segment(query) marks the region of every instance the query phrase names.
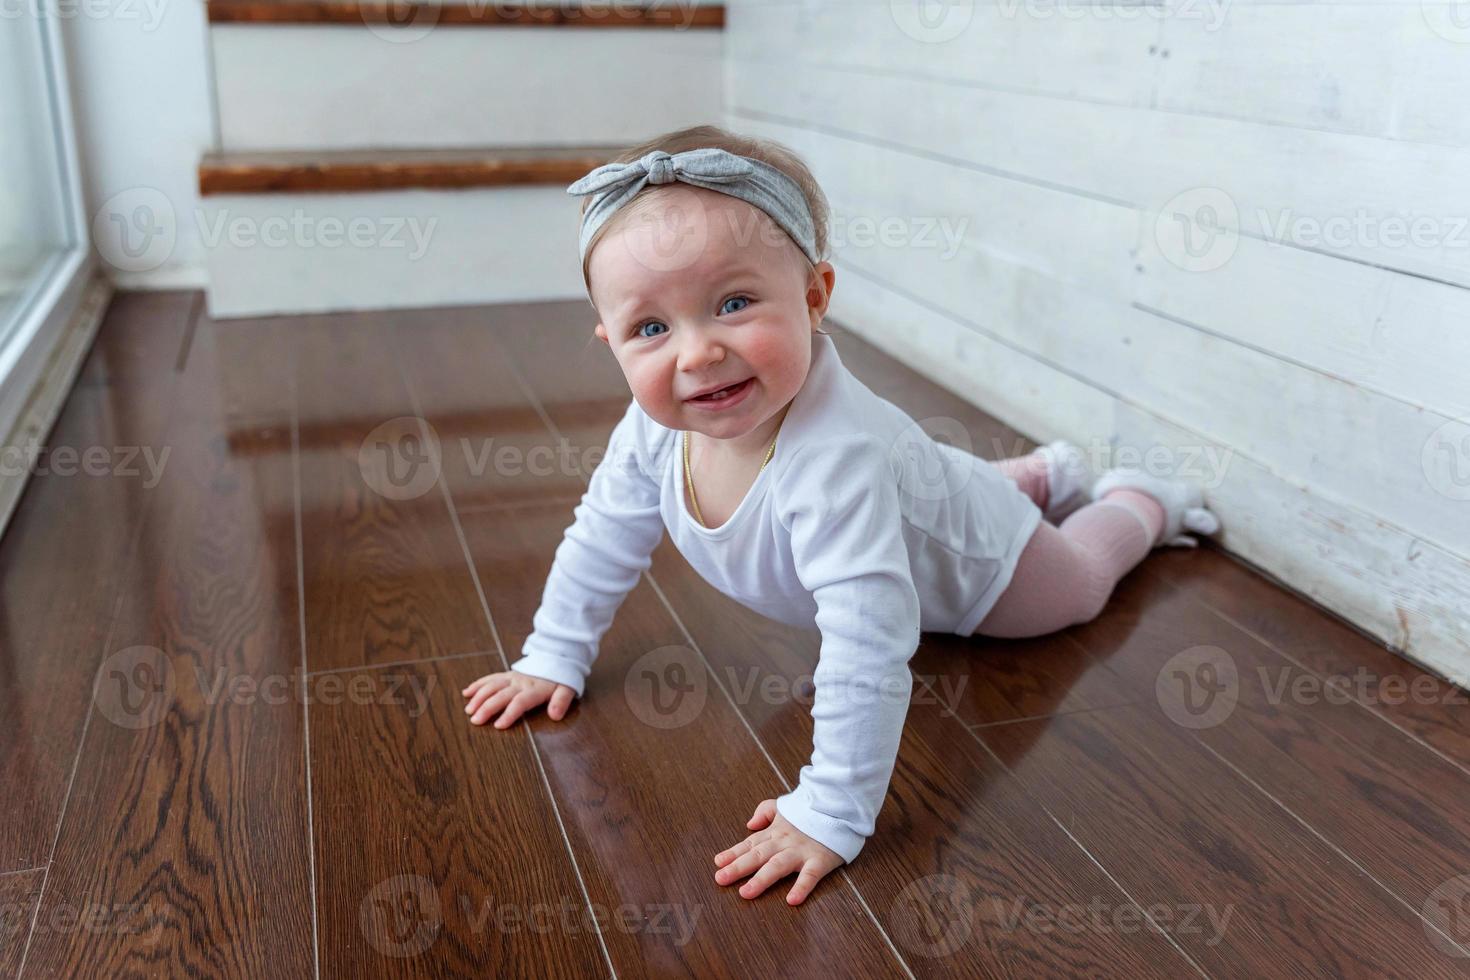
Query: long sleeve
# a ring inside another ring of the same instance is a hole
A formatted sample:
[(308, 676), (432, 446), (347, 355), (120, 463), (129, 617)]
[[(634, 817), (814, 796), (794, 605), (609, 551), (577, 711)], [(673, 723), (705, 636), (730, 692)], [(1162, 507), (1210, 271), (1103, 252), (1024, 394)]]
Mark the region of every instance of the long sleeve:
[(914, 682), (908, 666), (920, 639), (920, 609), (903, 535), (897, 482), (885, 444), (874, 436), (862, 434), (827, 445), (806, 447), (792, 458), (780, 484), (782, 523), (789, 529), (796, 573), (815, 600), (821, 640), (812, 711), (814, 725), (812, 762), (802, 768), (796, 789), (776, 799), (777, 811), (799, 829), (851, 862), (873, 831), (892, 773)]
[(606, 455), (596, 468), (556, 551), (539, 607), (533, 618), (533, 631), (523, 644), (521, 657), (509, 665), (513, 670), (572, 687), (580, 698), (601, 640), (619, 607), (651, 563), (651, 554), (663, 534), (659, 484), (646, 474), (640, 461), (636, 402), (632, 402), (610, 436)]

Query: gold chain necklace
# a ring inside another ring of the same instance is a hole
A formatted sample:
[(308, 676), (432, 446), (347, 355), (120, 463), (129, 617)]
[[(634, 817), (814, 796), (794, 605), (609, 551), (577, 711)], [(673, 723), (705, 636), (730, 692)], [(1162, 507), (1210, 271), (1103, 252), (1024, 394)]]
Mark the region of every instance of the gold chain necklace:
[[(690, 461), (690, 433), (686, 430), (683, 434), (683, 448), (685, 479), (696, 518), (701, 526), (708, 526), (704, 521), (698, 505), (693, 482)], [(761, 465), (760, 469), (763, 470), (772, 457), (781, 426), (784, 422), (784, 413), (777, 427), (777, 431)]]

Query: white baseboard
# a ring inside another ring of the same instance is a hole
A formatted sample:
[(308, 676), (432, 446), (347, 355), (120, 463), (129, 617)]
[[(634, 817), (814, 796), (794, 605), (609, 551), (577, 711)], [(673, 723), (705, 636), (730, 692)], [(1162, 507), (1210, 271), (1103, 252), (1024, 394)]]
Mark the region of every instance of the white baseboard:
[[(111, 283), (99, 276), (92, 279), (85, 288), (76, 311), (62, 330), (13, 426), (1, 445), (8, 447), (24, 447), (46, 439), (63, 406), (99, 326), (113, 292)], [(8, 466), (0, 470), (0, 534), (4, 530), (31, 475), (29, 467), (20, 472), (11, 472)]]

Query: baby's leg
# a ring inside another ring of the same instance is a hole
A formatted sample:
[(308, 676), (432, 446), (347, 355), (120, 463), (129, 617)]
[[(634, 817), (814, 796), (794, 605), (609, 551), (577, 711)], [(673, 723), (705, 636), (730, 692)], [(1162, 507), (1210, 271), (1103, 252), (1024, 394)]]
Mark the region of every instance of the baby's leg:
[(1093, 619), (1100, 613), (1117, 582), (1146, 556), (1162, 534), (1166, 512), (1153, 498), (1135, 491), (1119, 489), (1107, 493), (1103, 499), (1077, 510), (1058, 527), (1042, 522), (1023, 550), (1010, 583), (974, 634), (1004, 638), (1037, 636)]
[(1033, 452), (1027, 455), (994, 461), (994, 465), (1006, 476), (1015, 482), (1021, 490), (1027, 496), (1044, 512), (1049, 502), (1049, 489), (1046, 463), (1040, 454)]

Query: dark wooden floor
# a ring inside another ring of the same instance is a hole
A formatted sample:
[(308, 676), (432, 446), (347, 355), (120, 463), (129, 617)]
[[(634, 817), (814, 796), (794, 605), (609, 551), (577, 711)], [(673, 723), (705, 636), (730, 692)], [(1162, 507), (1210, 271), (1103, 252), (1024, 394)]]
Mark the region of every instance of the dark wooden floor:
[[(1470, 715), (1464, 697), (1212, 548), (1158, 552), (1125, 579), (1101, 619), (1044, 639), (1011, 643), (928, 634), (912, 666), (921, 679), (878, 830), (860, 857), (793, 909), (781, 884), (753, 902), (713, 882), (713, 855), (741, 838), (753, 805), (792, 786), (810, 751), (811, 720), (794, 683), (814, 667), (819, 639), (751, 615), (698, 579), (666, 541), (609, 632), (585, 697), (560, 724), (538, 713), (506, 732), (466, 724), (459, 689), (518, 655), (561, 535), (600, 447), (630, 396), (583, 303), (211, 323), (196, 293), (118, 295), (51, 439), (93, 465), (73, 476), (59, 453), (30, 484), (0, 547), (0, 905), (0, 975), (49, 976), (1119, 976), (1454, 976), (1470, 974)], [(960, 419), (981, 456), (1025, 452), (1030, 442), (840, 331), (837, 346), (858, 376), (916, 417)], [(661, 728), (623, 683), (640, 657), (672, 646), (703, 706)], [(384, 472), (376, 449), (402, 440), (425, 417), (442, 444), (440, 482)], [(1202, 646), (1220, 663), (1180, 663), (1175, 656)]]

